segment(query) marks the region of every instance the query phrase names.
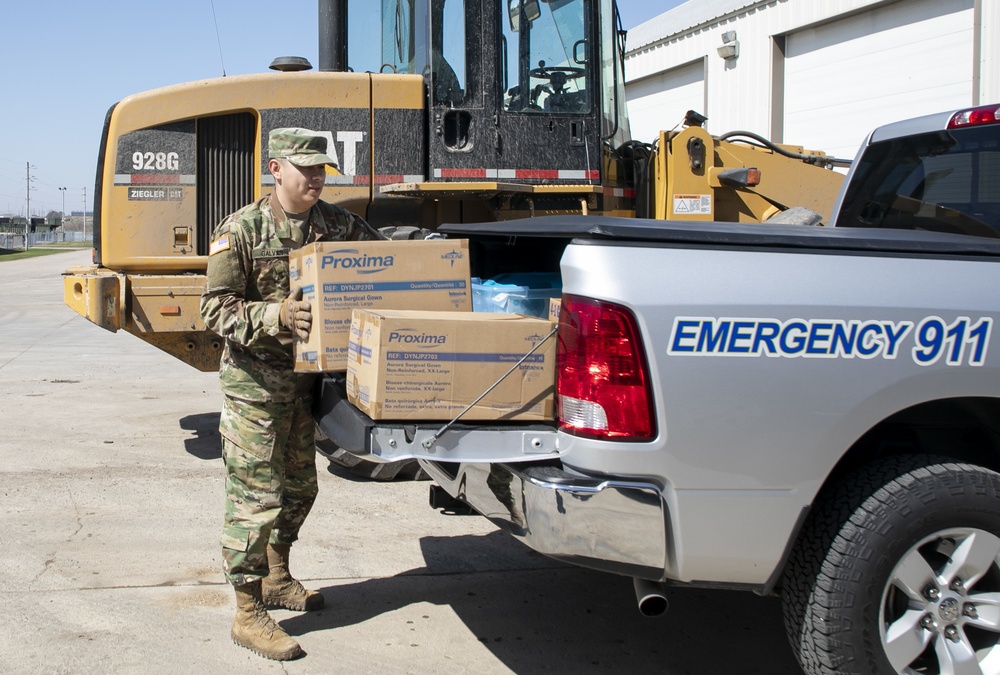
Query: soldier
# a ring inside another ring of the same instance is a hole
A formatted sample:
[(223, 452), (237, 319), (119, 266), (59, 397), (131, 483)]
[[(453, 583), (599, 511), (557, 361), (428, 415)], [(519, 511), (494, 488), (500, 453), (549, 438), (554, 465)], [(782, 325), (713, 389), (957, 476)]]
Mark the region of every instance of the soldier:
[(224, 397), (220, 425), (225, 466), (227, 499), (222, 540), (225, 574), (235, 588), (237, 608), (232, 634), (233, 641), (269, 659), (286, 660), (302, 655), (301, 647), (267, 614), (267, 605), (302, 611), (320, 609), (325, 603), (321, 593), (307, 590), (289, 573), (289, 551), (318, 494), (311, 397), (316, 376), (293, 372), (292, 340), (307, 339), (312, 320), (310, 304), (301, 300), (301, 289), (290, 290), (288, 251), (319, 240), (382, 239), (381, 235), (363, 220), (342, 208), (320, 201), (328, 165), (336, 165), (326, 153), (326, 138), (303, 128), (283, 128), (270, 131), (268, 168), (275, 179), (275, 192), (229, 215), (218, 227), (209, 249), (206, 290), (200, 302), (201, 316), (209, 328), (225, 338), (219, 376)]

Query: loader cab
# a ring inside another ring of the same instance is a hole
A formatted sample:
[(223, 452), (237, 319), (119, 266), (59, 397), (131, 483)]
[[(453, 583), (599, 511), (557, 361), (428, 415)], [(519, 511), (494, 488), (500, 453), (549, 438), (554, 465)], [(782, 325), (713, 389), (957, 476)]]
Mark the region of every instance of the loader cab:
[(557, 184), (602, 184), (603, 143), (620, 144), (627, 136), (624, 90), (613, 0), (381, 0), (381, 72), (420, 73), (427, 79), (428, 181), (498, 181), (506, 183)]

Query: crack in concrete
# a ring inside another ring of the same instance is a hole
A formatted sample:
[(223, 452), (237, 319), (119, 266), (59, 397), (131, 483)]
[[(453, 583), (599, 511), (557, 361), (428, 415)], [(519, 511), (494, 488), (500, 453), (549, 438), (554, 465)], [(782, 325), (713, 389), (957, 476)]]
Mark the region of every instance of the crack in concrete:
[(0, 369), (2, 369), (36, 347), (45, 345), (46, 339), (60, 330), (69, 323), (80, 317), (71, 317), (60, 324), (53, 330), (37, 339), (30, 345), (6, 361), (0, 363)]
[[(73, 510), (76, 516), (76, 529), (68, 535), (66, 541), (70, 543), (80, 532), (84, 526), (82, 515), (80, 513), (79, 507), (71, 491), (67, 490), (67, 494), (73, 506)], [(41, 579), (49, 570), (56, 561), (56, 553), (53, 556), (45, 560), (43, 567), (32, 579), (29, 585), (33, 585)]]
[(51, 565), (55, 562), (55, 557), (47, 559), (43, 564), (43, 568), (29, 583), (29, 585), (32, 585), (38, 581), (49, 569)]
[(72, 541), (80, 532), (84, 527), (82, 515), (81, 516), (79, 507), (73, 495), (72, 490), (68, 490), (67, 494), (73, 506), (73, 510), (76, 516), (77, 529), (68, 536), (67, 541)]

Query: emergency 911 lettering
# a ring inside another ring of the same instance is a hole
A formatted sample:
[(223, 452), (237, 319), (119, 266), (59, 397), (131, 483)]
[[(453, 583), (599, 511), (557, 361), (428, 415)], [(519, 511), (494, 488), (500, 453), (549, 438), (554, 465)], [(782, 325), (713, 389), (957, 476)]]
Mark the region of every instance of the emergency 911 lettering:
[(910, 321), (793, 319), (784, 321), (768, 318), (677, 317), (674, 321), (667, 353), (673, 356), (713, 356), (811, 358), (829, 358), (894, 359), (908, 348), (912, 361), (922, 366), (929, 366), (943, 359), (948, 366), (980, 366), (985, 363), (992, 327), (992, 318), (982, 317), (974, 320), (967, 317), (960, 317), (949, 323), (937, 316), (929, 316), (916, 323)]

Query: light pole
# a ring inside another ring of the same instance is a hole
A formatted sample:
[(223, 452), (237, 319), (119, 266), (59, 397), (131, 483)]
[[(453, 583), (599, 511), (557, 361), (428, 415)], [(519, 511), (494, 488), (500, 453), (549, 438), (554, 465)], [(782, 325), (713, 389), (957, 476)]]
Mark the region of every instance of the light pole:
[(83, 187), (83, 238), (85, 242), (87, 239), (87, 221), (86, 208), (87, 204), (86, 191), (86, 187)]
[(59, 187), (59, 189), (62, 194), (62, 204), (61, 219), (60, 226), (64, 228), (65, 222), (65, 195), (67, 188), (65, 187)]
[(28, 241), (31, 221), (30, 208), (30, 193), (32, 189), (31, 183), (36, 178), (30, 175), (31, 169), (36, 168), (30, 165), (30, 163), (26, 162), (26, 197), (27, 201), (26, 210), (25, 228), (24, 233), (24, 250), (27, 251), (29, 247)]

